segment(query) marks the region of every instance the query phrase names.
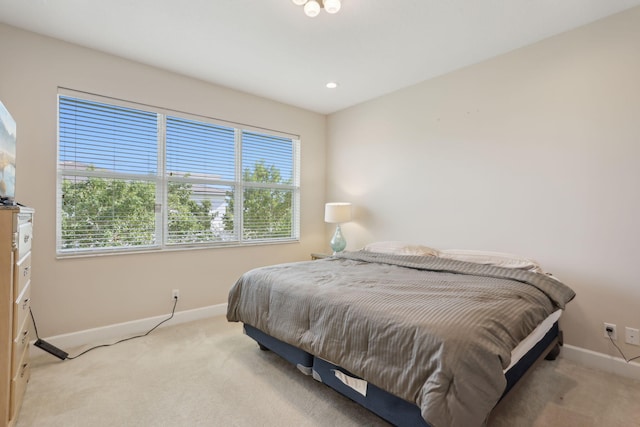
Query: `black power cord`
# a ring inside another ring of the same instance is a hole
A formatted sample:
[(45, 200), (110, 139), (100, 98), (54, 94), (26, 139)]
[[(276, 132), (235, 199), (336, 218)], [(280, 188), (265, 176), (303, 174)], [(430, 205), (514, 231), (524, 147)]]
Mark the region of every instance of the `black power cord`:
[(640, 355), (629, 359), (628, 360), (622, 351), (617, 345), (614, 341), (612, 337), (613, 331), (608, 329), (607, 328), (607, 333), (609, 338), (611, 342), (618, 351), (625, 361), (628, 363), (634, 360), (639, 359), (640, 359)]
[[(179, 298), (175, 295), (174, 300), (174, 304), (170, 316), (160, 322), (144, 334), (134, 336), (123, 339), (110, 344), (104, 344), (95, 346), (88, 349), (75, 356), (69, 356), (64, 352), (47, 343), (40, 339), (35, 319), (31, 308), (29, 308), (34, 327), (35, 334), (37, 339), (36, 344), (40, 347), (63, 360), (66, 359), (75, 359), (97, 348), (112, 346), (130, 340), (147, 336), (161, 325), (170, 320), (174, 317), (176, 307)], [(43, 343), (40, 345), (37, 343)]]

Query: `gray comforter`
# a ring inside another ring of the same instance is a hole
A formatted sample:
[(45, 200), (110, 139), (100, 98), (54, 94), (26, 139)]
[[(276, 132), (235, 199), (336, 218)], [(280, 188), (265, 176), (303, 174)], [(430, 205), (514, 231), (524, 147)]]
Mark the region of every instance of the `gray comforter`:
[(344, 253), (324, 260), (284, 264), (256, 269), (245, 273), (230, 291), (227, 317), (229, 321), (240, 321), (255, 327), (272, 336), (340, 366), (383, 389), (419, 406), (425, 421), (434, 426), (480, 426), (502, 394), (506, 384), (503, 369), (509, 365), (511, 350), (547, 316), (570, 301), (575, 295), (571, 289), (554, 279), (542, 274), (433, 257), (393, 256), (361, 251)]

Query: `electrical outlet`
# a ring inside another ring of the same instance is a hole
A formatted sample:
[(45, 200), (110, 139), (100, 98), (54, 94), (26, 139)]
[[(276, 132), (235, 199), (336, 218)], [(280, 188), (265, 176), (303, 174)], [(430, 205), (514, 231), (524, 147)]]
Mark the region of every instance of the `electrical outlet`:
[(172, 299), (179, 299), (179, 289), (173, 289), (172, 292)]
[(625, 330), (625, 342), (628, 344), (636, 345), (640, 345), (640, 330), (634, 328), (626, 327)]
[[(604, 322), (604, 337), (609, 338), (610, 336), (612, 340), (617, 340), (617, 332), (616, 325), (614, 324)], [(608, 332), (611, 331), (611, 333)]]

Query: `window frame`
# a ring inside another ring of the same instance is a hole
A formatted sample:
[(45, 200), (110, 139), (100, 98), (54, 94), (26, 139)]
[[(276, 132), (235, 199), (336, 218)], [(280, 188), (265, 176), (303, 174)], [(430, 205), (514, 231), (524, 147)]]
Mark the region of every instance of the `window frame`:
[[(295, 243), (300, 241), (300, 157), (301, 145), (299, 136), (290, 133), (159, 107), (59, 87), (56, 97), (57, 109), (56, 169), (57, 173), (56, 188), (56, 258), (61, 258), (133, 253), (184, 250)], [(157, 121), (157, 166), (155, 174), (131, 174), (114, 171), (77, 170), (61, 167), (61, 97), (71, 98), (138, 110), (155, 114)], [(62, 184), (66, 177), (92, 177), (143, 181), (152, 181), (155, 185), (155, 228), (154, 233), (155, 243), (144, 245), (67, 249), (63, 248), (62, 230), (63, 204)], [(234, 179), (170, 176), (167, 172), (167, 121), (169, 117), (234, 129)], [(234, 227), (232, 240), (212, 240), (201, 242), (170, 242), (169, 223), (169, 182), (228, 187), (234, 194), (234, 208), (233, 215)], [(287, 237), (248, 239), (244, 238), (243, 210), (245, 189), (260, 188), (291, 191), (291, 233)], [(291, 183), (266, 183), (243, 181), (242, 156), (243, 132), (290, 140), (292, 152)]]

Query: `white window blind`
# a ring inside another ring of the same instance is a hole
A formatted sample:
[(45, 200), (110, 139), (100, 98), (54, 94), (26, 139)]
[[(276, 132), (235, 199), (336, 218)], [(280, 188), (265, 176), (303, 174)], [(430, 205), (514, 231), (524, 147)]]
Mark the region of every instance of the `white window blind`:
[(143, 111), (79, 99), (59, 97), (59, 169), (62, 173), (60, 181), (59, 202), (59, 237), (58, 248), (63, 251), (134, 246), (144, 247), (156, 244), (156, 221), (155, 206), (157, 159), (157, 119), (156, 114)]
[(242, 179), (244, 187), (243, 226), (243, 238), (250, 239), (283, 238), (292, 234), (293, 222), (288, 219), (292, 217), (294, 207), (293, 202), (296, 188), (294, 182), (295, 147), (292, 140), (284, 138), (243, 131), (242, 136)]
[(235, 177), (235, 130), (232, 128), (173, 117), (168, 117), (166, 125), (166, 153), (167, 175), (175, 177), (184, 177), (188, 176), (219, 180), (234, 181)]
[(248, 129), (182, 113), (174, 115), (164, 110), (122, 102), (96, 100), (62, 94), (59, 99), (58, 172), (58, 221), (57, 246), (59, 255), (142, 249), (258, 243), (298, 240), (299, 236), (299, 141), (293, 137)]
[(232, 221), (226, 229), (223, 220), (235, 183), (235, 129), (227, 127), (174, 117), (166, 117), (166, 176), (168, 187), (168, 217), (167, 244), (173, 244), (216, 241), (225, 242), (237, 240)]

